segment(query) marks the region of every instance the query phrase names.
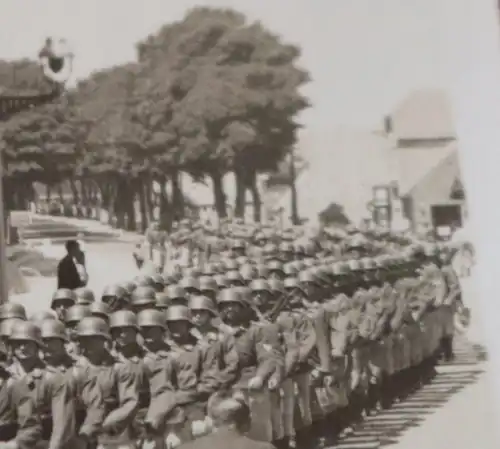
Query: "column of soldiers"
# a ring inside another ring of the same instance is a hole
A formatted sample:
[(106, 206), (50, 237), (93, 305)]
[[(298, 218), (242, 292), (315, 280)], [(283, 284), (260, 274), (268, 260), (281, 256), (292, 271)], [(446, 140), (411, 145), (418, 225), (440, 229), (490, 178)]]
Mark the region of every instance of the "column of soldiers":
[(433, 244), (410, 245), (395, 251), (369, 254), (363, 243), (352, 241), (339, 252), (336, 245), (313, 242), (297, 245), (283, 239), (279, 244), (261, 242), (250, 247), (249, 241), (233, 240), (202, 265), (174, 269), (165, 274), (142, 275), (124, 284), (108, 286), (98, 299), (90, 289), (55, 291), (50, 309), (28, 316), (21, 305), (9, 302), (0, 308), (1, 363), (0, 368), (0, 448), (128, 448), (173, 448), (213, 430), (205, 409), (212, 393), (226, 389), (246, 397), (252, 409), (251, 437), (274, 442), (277, 448), (330, 446), (339, 436), (350, 433), (363, 418), (391, 405), (432, 379), (439, 358), (453, 358), (453, 314), (461, 292), (450, 268), (447, 250)]

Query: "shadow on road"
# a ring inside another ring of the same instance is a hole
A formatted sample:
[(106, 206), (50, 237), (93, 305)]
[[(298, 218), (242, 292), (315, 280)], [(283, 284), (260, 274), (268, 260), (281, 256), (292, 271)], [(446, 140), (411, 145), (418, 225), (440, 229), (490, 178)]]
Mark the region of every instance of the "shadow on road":
[(464, 341), (458, 341), (455, 350), (455, 361), (446, 363), (438, 367), (438, 373), (431, 383), (427, 384), (404, 400), (393, 405), (390, 409), (381, 411), (375, 416), (369, 417), (350, 435), (336, 444), (334, 449), (372, 449), (397, 445), (398, 441), (405, 431), (411, 428), (420, 426), (427, 417), (445, 405), (451, 397), (459, 392), (467, 386), (476, 382), (484, 371), (479, 365), (482, 361), (486, 360), (486, 352), (483, 348)]

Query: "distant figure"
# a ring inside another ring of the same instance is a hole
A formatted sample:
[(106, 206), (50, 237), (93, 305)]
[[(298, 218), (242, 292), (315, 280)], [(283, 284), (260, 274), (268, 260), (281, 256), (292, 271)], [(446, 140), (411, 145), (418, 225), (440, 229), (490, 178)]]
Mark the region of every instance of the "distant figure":
[(88, 277), (85, 266), (85, 258), (83, 253), (80, 248), (79, 243), (75, 240), (68, 240), (65, 245), (67, 254), (59, 263), (57, 273), (58, 285), (58, 289), (65, 288), (74, 290), (86, 286), (88, 281)]
[(182, 449), (205, 449), (209, 448), (226, 449), (276, 449), (271, 443), (255, 441), (244, 435), (250, 429), (250, 410), (248, 405), (243, 399), (236, 396), (229, 392), (220, 392), (213, 395), (208, 404), (208, 414), (214, 429), (213, 433), (182, 445)]

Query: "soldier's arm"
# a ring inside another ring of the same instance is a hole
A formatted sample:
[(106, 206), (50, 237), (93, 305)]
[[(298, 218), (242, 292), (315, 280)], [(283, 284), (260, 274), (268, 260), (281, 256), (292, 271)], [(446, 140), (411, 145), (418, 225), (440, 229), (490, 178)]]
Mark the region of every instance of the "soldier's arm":
[(200, 356), (200, 364), (201, 368), (198, 385), (197, 386), (197, 391), (200, 395), (202, 399), (207, 399), (209, 395), (217, 391), (220, 384), (220, 380), (218, 377), (218, 366), (217, 353), (215, 350), (215, 344), (209, 348), (199, 348)]
[(84, 408), (86, 412), (84, 420), (79, 429), (78, 435), (90, 440), (96, 436), (104, 420), (106, 409), (102, 392), (96, 376), (89, 375), (89, 373), (79, 373), (76, 378), (79, 385), (77, 389), (80, 394), (79, 400), (83, 403)]
[(53, 423), (51, 437), (49, 445), (49, 449), (60, 449), (66, 446), (76, 434), (75, 401), (75, 391), (68, 377), (60, 374), (52, 377), (49, 381), (51, 385), (51, 403), (52, 421)]
[(3, 443), (8, 447), (14, 449), (29, 449), (35, 447), (37, 443), (41, 440), (42, 434), (42, 427), (39, 415), (36, 413), (34, 401), (28, 396), (21, 397), (15, 404), (12, 396), (13, 392), (12, 389), (9, 393), (11, 398), (11, 403), (17, 418), (17, 425), (18, 427), (16, 437), (10, 441)]
[(333, 368), (331, 356), (332, 350), (330, 335), (329, 316), (329, 312), (321, 308), (316, 310), (312, 315), (312, 319), (316, 340), (317, 353), (319, 360), (319, 364), (316, 368), (323, 372), (331, 372)]
[(115, 369), (118, 392), (118, 407), (110, 412), (106, 417), (103, 424), (103, 428), (107, 429), (114, 428), (121, 428), (132, 419), (138, 410), (140, 404), (139, 399), (139, 395), (141, 384), (141, 376), (135, 371), (131, 369), (124, 363), (116, 365)]
[(238, 353), (235, 346), (235, 338), (231, 335), (228, 334), (224, 336), (222, 343), (222, 355), (223, 359), (224, 367), (219, 374), (220, 378), (220, 384), (224, 387), (230, 386), (236, 379), (238, 374), (239, 364), (239, 358)]
[(145, 423), (149, 425), (154, 429), (157, 430), (163, 426), (165, 419), (170, 413), (176, 405), (175, 399), (174, 378), (174, 371), (172, 361), (167, 359), (165, 360), (156, 361), (154, 369), (150, 370), (150, 374), (149, 381), (151, 396), (150, 404), (147, 411), (145, 419)]
[(310, 355), (316, 346), (317, 344), (317, 339), (315, 329), (313, 323), (310, 319), (303, 317), (297, 324), (298, 353), (298, 359), (299, 363), (303, 363), (307, 361)]
[(284, 367), (284, 352), (281, 346), (281, 341), (277, 326), (275, 325), (268, 325), (264, 326), (255, 327), (252, 329), (258, 365), (257, 368), (256, 376), (266, 380), (270, 378), (270, 376), (276, 373)]

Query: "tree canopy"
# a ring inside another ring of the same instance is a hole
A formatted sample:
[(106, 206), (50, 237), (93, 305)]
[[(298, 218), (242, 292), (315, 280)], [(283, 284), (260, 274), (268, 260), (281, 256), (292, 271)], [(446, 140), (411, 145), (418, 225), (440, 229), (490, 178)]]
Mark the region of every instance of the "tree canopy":
[[(196, 8), (189, 11), (182, 20), (165, 25), (155, 33), (138, 42), (136, 61), (97, 72), (81, 82), (60, 101), (19, 114), (4, 125), (2, 147), (7, 165), (7, 182), (40, 182), (50, 187), (63, 181), (70, 182), (80, 202), (97, 203), (114, 217), (121, 226), (135, 228), (138, 208), (142, 226), (146, 227), (156, 207), (160, 212), (160, 218), (167, 223), (186, 214), (188, 192), (183, 192), (182, 179), (187, 175), (197, 182), (212, 184), (217, 214), (225, 218), (228, 206), (222, 180), (225, 174), (234, 173), (237, 188), (234, 212), (236, 216), (244, 216), (246, 191), (252, 194), (255, 219), (259, 220), (261, 203), (257, 179), (259, 174), (279, 172), (295, 143), (300, 126), (296, 116), (310, 105), (300, 88), (309, 81), (309, 73), (299, 66), (300, 48), (285, 42), (258, 22), (250, 22), (241, 13), (226, 9)], [(0, 86), (42, 89), (29, 62), (0, 63)]]

